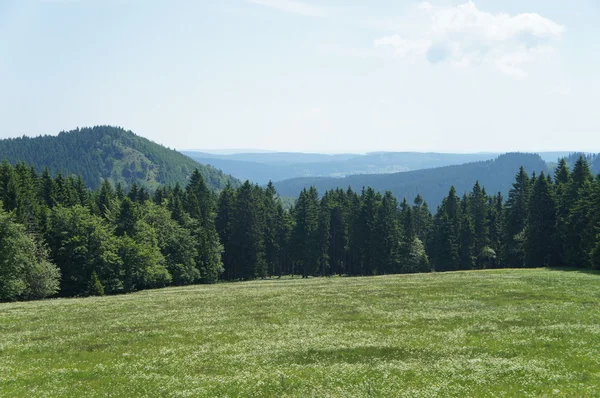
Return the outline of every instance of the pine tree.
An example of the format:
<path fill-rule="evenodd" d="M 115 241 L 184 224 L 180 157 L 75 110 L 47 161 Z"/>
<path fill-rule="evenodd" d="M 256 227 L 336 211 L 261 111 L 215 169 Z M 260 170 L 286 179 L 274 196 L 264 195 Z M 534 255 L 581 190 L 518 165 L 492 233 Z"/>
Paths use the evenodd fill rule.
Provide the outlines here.
<path fill-rule="evenodd" d="M 362 265 L 363 275 L 375 275 L 379 273 L 377 261 L 377 252 L 379 243 L 375 228 L 376 228 L 377 215 L 381 201 L 381 195 L 369 187 L 363 190 L 361 198 L 361 210 L 360 217 L 361 229 L 364 239 L 362 254 Z"/>
<path fill-rule="evenodd" d="M 479 185 L 479 181 L 477 181 L 472 190 L 468 203 L 470 215 L 473 225 L 473 254 L 477 260 L 478 267 L 481 268 L 480 260 L 479 257 L 484 253 L 484 249 L 489 246 L 489 229 L 487 221 L 489 212 L 488 209 L 487 196 L 484 189 Z"/>
<path fill-rule="evenodd" d="M 216 201 L 213 193 L 208 187 L 197 168 L 191 175 L 190 180 L 185 190 L 184 201 L 183 205 L 185 210 L 191 217 L 195 221 L 193 234 L 197 242 L 197 252 L 196 263 L 201 273 L 202 281 L 206 283 L 213 283 L 217 281 L 220 274 L 223 270 L 221 255 L 222 248 L 215 225 L 216 211 Z"/>
<path fill-rule="evenodd" d="M 483 263 L 483 268 L 496 268 L 499 263 L 499 259 L 503 257 L 502 252 L 503 232 L 504 228 L 503 223 L 504 219 L 503 208 L 503 199 L 502 195 L 499 191 L 495 196 L 489 198 L 488 208 L 487 225 L 489 233 L 489 248 L 486 249 L 482 259 Z"/>
<path fill-rule="evenodd" d="M 318 213 L 319 220 L 318 224 L 319 248 L 319 256 L 317 266 L 317 271 L 320 276 L 330 275 L 331 265 L 330 260 L 331 230 L 331 219 L 334 202 L 331 192 L 327 191 L 321 199 L 319 206 L 319 215 Z"/>
<path fill-rule="evenodd" d="M 588 223 L 588 212 L 587 207 L 592 188 L 593 177 L 588 164 L 584 157 L 580 156 L 575 165 L 572 172 L 568 183 L 564 189 L 564 193 L 560 201 L 559 216 L 563 216 L 557 220 L 563 228 L 559 228 L 560 234 L 559 238 L 563 243 L 561 247 L 564 258 L 564 264 L 572 266 L 585 266 L 589 265 L 589 253 L 585 252 L 582 237 L 582 232 Z"/>
<path fill-rule="evenodd" d="M 117 219 L 116 220 L 116 234 L 119 236 L 127 235 L 131 237 L 135 234 L 135 230 L 136 224 L 139 218 L 139 213 L 136 205 L 129 197 L 125 197 L 121 204 Z"/>
<path fill-rule="evenodd" d="M 114 209 L 115 205 L 115 194 L 111 184 L 108 180 L 103 180 L 99 191 L 96 197 L 96 203 L 101 215 L 105 217 Z"/>
<path fill-rule="evenodd" d="M 523 167 L 521 167 L 515 178 L 515 182 L 509 192 L 508 199 L 505 205 L 504 236 L 504 244 L 502 249 L 503 261 L 504 265 L 510 267 L 523 267 L 525 262 L 525 255 L 523 251 L 522 239 L 528 217 L 529 209 L 529 200 L 531 189 L 531 182 Z"/>
<path fill-rule="evenodd" d="M 531 196 L 531 205 L 528 212 L 526 233 L 525 236 L 525 264 L 529 267 L 543 267 L 556 265 L 557 259 L 557 245 L 555 232 L 556 222 L 556 204 L 552 187 L 542 172 L 535 182 Z"/>
<path fill-rule="evenodd" d="M 433 236 L 430 244 L 431 248 L 433 265 L 436 271 L 450 271 L 460 269 L 460 259 L 459 255 L 460 243 L 459 237 L 460 232 L 460 201 L 456 195 L 455 187 L 451 187 L 448 196 L 444 199 L 435 216 Z"/>
<path fill-rule="evenodd" d="M 319 216 L 319 202 L 318 193 L 315 187 L 312 187 L 308 190 L 304 189 L 300 195 L 295 210 L 296 221 L 293 236 L 296 257 L 300 266 L 303 279 L 316 273 L 320 255 Z"/>
<path fill-rule="evenodd" d="M 265 252 L 266 270 L 265 274 L 270 276 L 275 275 L 278 263 L 279 247 L 277 236 L 277 228 L 276 224 L 277 220 L 277 193 L 273 184 L 270 180 L 264 192 L 264 205 L 265 225 L 264 236 Z"/>
<path fill-rule="evenodd" d="M 56 203 L 56 198 L 54 197 L 56 189 L 54 181 L 49 172 L 47 168 L 45 168 L 42 174 L 40 186 L 40 192 L 39 194 L 42 199 L 48 208 L 52 208 Z"/>
<path fill-rule="evenodd" d="M 236 192 L 235 210 L 233 220 L 233 232 L 230 239 L 232 251 L 227 253 L 231 266 L 230 279 L 253 279 L 260 275 L 261 270 L 265 268 L 265 264 L 264 241 L 263 237 L 264 229 L 264 220 L 261 207 L 263 205 L 264 199 L 262 195 L 257 195 L 258 191 L 247 180 Z"/>
<path fill-rule="evenodd" d="M 277 238 L 279 250 L 277 275 L 280 277 L 284 274 L 292 274 L 292 266 L 293 258 L 292 260 L 291 240 L 292 232 L 294 229 L 294 220 L 289 211 L 283 209 L 282 203 L 278 203 L 277 210 L 276 227 L 277 225 Z"/>
<path fill-rule="evenodd" d="M 361 216 L 361 199 L 357 193 L 348 188 L 346 192 L 348 217 L 348 245 L 346 267 L 347 274 L 351 276 L 364 275 L 363 264 L 363 255 L 365 242 L 364 229 Z"/>
<path fill-rule="evenodd" d="M 235 191 L 229 183 L 220 193 L 217 208 L 217 216 L 215 222 L 216 228 L 224 248 L 223 259 L 224 272 L 223 277 L 226 279 L 231 280 L 235 279 L 232 259 L 229 257 L 234 250 L 232 238 L 233 234 L 235 206 L 236 204 Z"/>
<path fill-rule="evenodd" d="M 472 218 L 468 208 L 468 199 L 466 195 L 462 199 L 461 204 L 459 238 L 459 269 L 469 270 L 475 268 L 475 262 L 474 260 L 476 256 L 474 254 L 476 249 L 475 244 L 476 241 L 475 236 L 475 231 Z"/>
<path fill-rule="evenodd" d="M 385 274 L 392 274 L 400 272 L 401 261 L 407 257 L 409 248 L 404 245 L 401 248 L 401 233 L 399 220 L 398 203 L 396 199 L 390 191 L 386 191 L 383 196 L 381 203 L 378 210 L 375 227 L 375 242 L 377 242 L 376 250 L 374 254 L 374 259 L 377 266 L 378 273 Z M 405 231 L 403 245 L 408 239 L 412 243 L 415 235 L 412 226 L 412 213 L 411 209 L 404 200 L 402 219 L 405 227 Z M 407 229 L 411 230 L 411 237 L 407 236 Z M 407 224 L 411 225 L 409 228 Z"/>

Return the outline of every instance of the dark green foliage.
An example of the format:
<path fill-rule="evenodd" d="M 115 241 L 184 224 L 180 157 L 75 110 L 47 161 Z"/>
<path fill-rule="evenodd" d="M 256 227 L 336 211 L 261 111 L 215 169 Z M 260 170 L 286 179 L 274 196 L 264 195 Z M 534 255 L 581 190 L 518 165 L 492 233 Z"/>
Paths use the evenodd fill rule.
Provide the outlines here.
<path fill-rule="evenodd" d="M 505 208 L 505 219 L 504 223 L 505 227 L 504 236 L 504 244 L 502 249 L 503 255 L 503 264 L 510 264 L 516 267 L 523 267 L 525 263 L 522 241 L 523 234 L 525 227 L 529 211 L 529 200 L 531 189 L 531 183 L 528 175 L 523 167 L 521 167 L 515 178 L 515 180 L 509 193 Z"/>
<path fill-rule="evenodd" d="M 460 202 L 456 194 L 455 188 L 451 187 L 448 196 L 444 199 L 435 216 L 431 241 L 431 258 L 435 269 L 439 271 L 450 271 L 460 269 L 460 214 Z"/>
<path fill-rule="evenodd" d="M 0 165 L 0 197 L 4 209 L 0 215 L 0 300 L 42 298 L 56 293 L 60 276 L 60 295 L 71 296 L 113 294 L 172 285 L 215 282 L 219 280 L 246 280 L 300 274 L 304 277 L 338 275 L 371 275 L 509 267 L 571 265 L 600 268 L 600 177 L 593 179 L 585 158 L 580 158 L 570 173 L 565 162 L 560 163 L 554 179 L 543 173 L 530 179 L 522 167 L 517 174 L 505 204 L 501 192 L 489 196 L 478 181 L 460 198 L 452 186 L 433 217 L 423 198 L 417 194 L 411 206 L 405 198 L 400 204 L 390 190 L 382 194 L 367 186 L 359 194 L 350 188 L 327 191 L 320 197 L 315 187 L 303 189 L 294 207 L 284 207 L 272 183 L 264 188 L 247 182 L 238 187 L 227 185 L 217 196 L 199 171 L 193 172 L 183 190 L 179 184 L 158 188 L 151 198 L 146 187 L 133 182 L 128 190 L 105 179 L 96 191 L 86 190 L 81 178 L 36 171 L 22 163 L 12 166 L 5 162 Z"/>
<path fill-rule="evenodd" d="M 390 274 L 399 273 L 401 265 L 406 263 L 410 254 L 412 242 L 415 240 L 414 225 L 412 221 L 412 211 L 404 200 L 403 215 L 402 213 L 405 229 L 403 239 L 401 239 L 400 221 L 397 200 L 388 190 L 383 197 L 377 213 L 375 225 L 375 250 L 373 254 L 375 264 L 377 264 L 378 272 L 382 274 Z"/>
<path fill-rule="evenodd" d="M 525 237 L 525 263 L 527 267 L 541 267 L 557 265 L 558 261 L 557 252 L 557 245 L 555 228 L 556 226 L 556 204 L 554 196 L 553 188 L 545 177 L 543 171 L 535 181 L 532 191 L 527 219 L 527 225 Z"/>
<path fill-rule="evenodd" d="M 265 276 L 267 275 L 271 276 L 276 274 L 276 270 L 278 267 L 278 262 L 280 247 L 277 238 L 277 229 L 279 220 L 278 205 L 280 205 L 277 200 L 277 193 L 273 184 L 270 181 L 269 183 L 264 191 L 264 209 L 265 221 L 264 240 L 266 269 Z"/>
<path fill-rule="evenodd" d="M 33 238 L 26 233 L 24 226 L 17 223 L 5 212 L 0 207 L 0 300 L 12 300 L 20 298 L 32 299 L 37 298 L 42 298 L 53 295 L 58 291 L 58 281 L 60 275 L 56 267 L 48 262 L 45 252 L 38 245 Z"/>
<path fill-rule="evenodd" d="M 164 259 L 164 265 L 170 274 L 173 281 L 176 285 L 185 285 L 195 283 L 201 280 L 200 270 L 197 268 L 194 260 L 196 255 L 196 243 L 190 231 L 180 225 L 172 219 L 171 214 L 167 208 L 155 204 L 151 202 L 147 202 L 142 208 L 142 220 L 156 232 L 156 243 Z"/>
<path fill-rule="evenodd" d="M 197 169 L 192 174 L 190 181 L 186 188 L 184 198 L 184 209 L 192 219 L 192 233 L 197 243 L 197 250 L 196 263 L 200 271 L 202 280 L 207 283 L 213 283 L 217 281 L 223 269 L 221 258 L 221 252 L 222 248 L 215 225 L 216 211 L 216 196 L 208 187 L 203 177 Z"/>
<path fill-rule="evenodd" d="M 184 184 L 195 169 L 199 170 L 210 187 L 214 189 L 221 189 L 228 183 L 236 185 L 238 181 L 211 166 L 205 166 L 174 150 L 159 145 L 122 128 L 107 126 L 97 126 L 92 128 L 83 128 L 60 133 L 56 136 L 23 137 L 0 140 L 0 159 L 11 163 L 24 162 L 33 166 L 40 171 L 48 169 L 50 174 L 57 175 L 61 171 L 69 175 L 80 175 L 88 188 L 97 189 L 105 178 L 114 185 L 120 183 L 126 188 L 135 183 L 154 189 L 163 184 L 172 185 L 176 183 Z"/>
<path fill-rule="evenodd" d="M 229 279 L 252 279 L 264 275 L 266 268 L 264 238 L 264 229 L 265 229 L 263 208 L 264 204 L 264 195 L 259 188 L 246 181 L 238 190 L 236 194 L 233 221 L 233 231 L 231 235 L 229 245 L 231 252 L 226 253 L 229 268 L 225 271 Z"/>
<path fill-rule="evenodd" d="M 561 219 L 559 220 L 560 226 L 558 229 L 561 234 L 560 239 L 562 243 L 560 247 L 562 255 L 564 259 L 563 263 L 584 266 L 589 266 L 589 258 L 586 258 L 585 251 L 586 242 L 582 238 L 588 223 L 589 202 L 591 198 L 593 177 L 588 164 L 584 157 L 580 157 L 576 162 L 569 179 L 565 184 L 561 193 L 559 210 Z"/>
<path fill-rule="evenodd" d="M 233 237 L 234 219 L 236 208 L 236 191 L 229 185 L 220 192 L 217 209 L 217 215 L 215 221 L 215 226 L 220 238 L 224 251 L 222 260 L 223 262 L 224 272 L 223 277 L 230 280 L 235 278 L 234 265 L 232 255 L 234 251 L 234 242 Z"/>
<path fill-rule="evenodd" d="M 321 240 L 319 224 L 319 212 L 320 208 L 318 194 L 317 190 L 313 186 L 310 189 L 301 191 L 295 210 L 295 218 L 296 222 L 293 234 L 293 242 L 295 254 L 299 267 L 299 270 L 304 278 L 313 275 L 317 272 L 319 261 L 321 254 L 320 244 Z"/>
<path fill-rule="evenodd" d="M 84 295 L 88 294 L 88 287 L 94 271 L 103 285 L 106 292 L 111 293 L 122 290 L 122 282 L 120 278 L 122 262 L 118 255 L 118 242 L 109 225 L 101 218 L 90 213 L 88 209 L 78 205 L 70 208 L 59 206 L 55 207 L 50 214 L 49 229 L 46 236 L 50 251 L 50 258 L 59 268 L 62 274 L 60 294 L 65 296 Z"/>

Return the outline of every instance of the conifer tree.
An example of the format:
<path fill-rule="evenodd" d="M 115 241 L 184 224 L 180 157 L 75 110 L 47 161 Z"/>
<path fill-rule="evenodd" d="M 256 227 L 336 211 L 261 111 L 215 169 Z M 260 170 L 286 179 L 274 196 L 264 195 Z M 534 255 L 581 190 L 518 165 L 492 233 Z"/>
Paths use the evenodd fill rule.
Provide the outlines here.
<path fill-rule="evenodd" d="M 365 242 L 364 231 L 361 215 L 361 199 L 359 195 L 351 189 L 349 187 L 346 192 L 348 213 L 348 246 L 346 266 L 346 270 L 347 274 L 352 276 L 357 275 L 363 275 L 363 261 L 362 261 Z"/>
<path fill-rule="evenodd" d="M 489 244 L 489 229 L 487 221 L 488 213 L 487 200 L 487 196 L 484 188 L 481 188 L 478 180 L 472 190 L 468 203 L 470 216 L 473 226 L 473 254 L 479 263 L 479 258 L 484 252 L 484 248 L 487 248 Z"/>
<path fill-rule="evenodd" d="M 125 197 L 121 204 L 118 215 L 116 221 L 116 234 L 119 236 L 127 235 L 131 237 L 135 234 L 135 230 L 136 224 L 139 218 L 137 206 L 129 197 Z"/>
<path fill-rule="evenodd" d="M 215 225 L 216 209 L 216 201 L 213 193 L 208 187 L 199 171 L 196 169 L 190 177 L 190 181 L 186 187 L 184 198 L 184 209 L 191 217 L 195 221 L 193 235 L 197 242 L 197 253 L 196 262 L 197 266 L 200 271 L 203 282 L 208 283 L 213 283 L 217 281 L 220 274 L 223 270 L 221 255 L 222 248 Z"/>
<path fill-rule="evenodd" d="M 406 241 L 410 244 L 415 237 L 412 225 L 412 212 L 405 199 L 402 216 L 405 227 L 409 222 L 412 227 L 406 227 L 403 241 L 401 247 L 401 234 L 398 207 L 398 203 L 396 199 L 390 191 L 386 191 L 383 196 L 381 204 L 378 208 L 374 233 L 375 237 L 376 246 L 374 254 L 374 261 L 377 267 L 378 273 L 385 274 L 391 274 L 400 272 L 401 262 L 407 257 L 409 248 Z M 407 236 L 407 229 L 411 230 L 411 236 Z"/>
<path fill-rule="evenodd" d="M 575 165 L 569 179 L 568 183 L 565 187 L 563 196 L 560 202 L 559 215 L 563 217 L 557 221 L 563 227 L 559 228 L 560 233 L 559 237 L 563 244 L 561 248 L 564 255 L 564 265 L 587 266 L 589 258 L 584 249 L 584 243 L 582 240 L 582 232 L 585 228 L 588 222 L 588 204 L 592 189 L 593 175 L 592 175 L 588 164 L 584 157 L 580 156 Z"/>
<path fill-rule="evenodd" d="M 273 184 L 270 180 L 264 192 L 264 207 L 265 227 L 264 234 L 265 254 L 266 270 L 265 274 L 270 276 L 275 275 L 278 262 L 278 256 L 280 248 L 277 238 L 277 193 Z"/>
<path fill-rule="evenodd" d="M 461 201 L 461 205 L 459 235 L 459 262 L 458 269 L 462 269 L 469 270 L 475 268 L 475 245 L 476 241 L 474 227 L 472 218 L 468 208 L 468 199 L 465 194 Z"/>
<path fill-rule="evenodd" d="M 295 210 L 296 221 L 293 236 L 296 257 L 298 261 L 303 279 L 316 273 L 320 255 L 319 214 L 319 202 L 318 193 L 315 187 L 312 187 L 308 190 L 304 189 L 300 194 Z"/>
<path fill-rule="evenodd" d="M 509 192 L 508 199 L 505 205 L 504 236 L 504 244 L 502 250 L 504 265 L 510 267 L 523 267 L 525 262 L 523 242 L 523 235 L 528 217 L 529 209 L 529 200 L 531 189 L 531 182 L 525 170 L 522 166 L 516 175 L 515 180 Z"/>
<path fill-rule="evenodd" d="M 220 193 L 218 203 L 215 224 L 221 242 L 224 248 L 223 259 L 224 272 L 223 277 L 226 279 L 231 280 L 235 279 L 233 264 L 232 260 L 230 257 L 234 251 L 233 240 L 232 241 L 233 234 L 236 200 L 235 195 L 235 191 L 229 183 Z"/>
<path fill-rule="evenodd" d="M 433 266 L 436 271 L 450 271 L 460 269 L 460 259 L 459 255 L 460 245 L 460 201 L 456 195 L 456 189 L 452 186 L 447 197 L 442 201 L 442 205 L 439 207 L 434 220 L 434 227 L 433 236 L 431 242 L 431 247 Z"/>
<path fill-rule="evenodd" d="M 294 220 L 289 211 L 283 209 L 282 203 L 278 203 L 277 210 L 277 237 L 279 249 L 278 260 L 278 266 L 277 275 L 280 277 L 285 274 L 292 274 L 292 257 L 291 242 L 292 232 L 294 229 Z"/>
<path fill-rule="evenodd" d="M 236 200 L 233 220 L 233 232 L 230 240 L 233 251 L 226 254 L 231 263 L 230 279 L 253 279 L 261 275 L 261 270 L 265 268 L 265 264 L 264 241 L 263 237 L 264 229 L 261 206 L 263 205 L 264 199 L 262 195 L 257 195 L 258 192 L 250 182 L 246 181 L 237 191 L 235 196 Z"/>
<path fill-rule="evenodd" d="M 525 264 L 529 267 L 543 267 L 556 265 L 557 260 L 556 239 L 555 231 L 556 221 L 556 204 L 552 187 L 542 172 L 535 182 L 531 196 L 531 205 L 528 212 L 526 233 L 525 238 Z"/>
<path fill-rule="evenodd" d="M 360 217 L 361 229 L 363 237 L 362 264 L 363 275 L 375 275 L 379 273 L 376 253 L 379 245 L 378 238 L 376 231 L 376 226 L 377 216 L 382 196 L 370 187 L 363 190 L 361 197 L 361 210 Z"/>
<path fill-rule="evenodd" d="M 115 205 L 115 194 L 113 188 L 111 184 L 108 180 L 103 180 L 98 193 L 97 192 L 96 200 L 98 209 L 101 215 L 105 217 L 114 209 Z"/>
<path fill-rule="evenodd" d="M 331 192 L 326 191 L 319 204 L 318 225 L 319 247 L 319 256 L 317 266 L 317 273 L 321 276 L 330 275 L 331 266 L 330 261 L 331 229 L 331 219 L 334 202 Z"/>

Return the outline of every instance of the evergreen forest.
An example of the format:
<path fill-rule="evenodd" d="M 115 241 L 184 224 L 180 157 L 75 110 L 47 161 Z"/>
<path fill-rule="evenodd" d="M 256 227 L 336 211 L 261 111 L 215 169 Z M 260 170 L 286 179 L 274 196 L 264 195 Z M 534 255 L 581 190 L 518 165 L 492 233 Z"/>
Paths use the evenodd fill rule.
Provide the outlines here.
<path fill-rule="evenodd" d="M 389 191 L 380 194 L 368 186 L 360 190 L 336 189 L 319 193 L 315 187 L 303 189 L 291 210 L 284 208 L 272 183 L 262 187 L 246 182 L 238 186 L 229 184 L 216 192 L 199 170 L 193 171 L 187 183 L 162 186 L 152 191 L 134 182 L 126 188 L 105 178 L 96 190 L 87 189 L 83 176 L 53 174 L 46 168 L 39 173 L 34 165 L 2 163 L 0 167 L 0 300 L 34 299 L 55 296 L 81 296 L 123 293 L 167 286 L 289 276 L 304 277 L 341 275 L 354 276 L 501 268 L 574 267 L 600 269 L 600 176 L 594 177 L 587 159 L 581 156 L 570 166 L 566 159 L 561 160 L 553 173 L 528 174 L 523 167 L 517 170 L 507 197 L 497 192 L 489 192 L 475 180 L 470 193 L 459 196 L 453 186 L 434 212 L 421 195 L 400 201 Z"/>
<path fill-rule="evenodd" d="M 134 183 L 144 186 L 149 189 L 155 189 L 162 185 L 185 184 L 193 171 L 197 168 L 209 186 L 214 189 L 222 189 L 226 184 L 238 185 L 239 181 L 208 165 L 202 165 L 175 150 L 167 148 L 119 127 L 105 126 L 98 126 L 89 128 L 80 128 L 53 136 L 48 136 L 9 138 L 0 140 L 0 160 L 6 160 L 13 165 L 22 161 L 34 167 L 41 173 L 46 167 L 51 175 L 55 176 L 60 172 L 66 175 L 81 176 L 86 186 L 97 189 L 106 178 L 115 185 L 120 182 L 124 188 L 128 188 Z"/>

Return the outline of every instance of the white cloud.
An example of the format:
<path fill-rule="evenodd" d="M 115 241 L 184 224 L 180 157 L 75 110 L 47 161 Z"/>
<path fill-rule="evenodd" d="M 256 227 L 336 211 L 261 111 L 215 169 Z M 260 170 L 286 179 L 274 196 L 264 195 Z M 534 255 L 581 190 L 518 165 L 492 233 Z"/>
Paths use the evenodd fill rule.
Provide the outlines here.
<path fill-rule="evenodd" d="M 247 2 L 272 8 L 277 9 L 281 11 L 316 17 L 325 16 L 326 12 L 324 8 L 317 6 L 305 3 L 299 1 L 289 0 L 246 0 Z"/>
<path fill-rule="evenodd" d="M 554 43 L 566 31 L 565 27 L 536 13 L 525 13 L 512 16 L 505 13 L 494 14 L 479 10 L 472 0 L 464 4 L 452 7 L 444 6 L 435 6 L 428 2 L 422 3 L 415 8 L 415 15 L 411 16 L 411 24 L 397 27 L 403 30 L 402 35 L 397 34 L 380 38 L 374 41 L 375 48 L 388 47 L 392 49 L 395 56 L 410 60 L 424 58 L 431 63 L 447 62 L 456 67 L 465 67 L 484 64 L 491 65 L 506 75 L 519 78 L 528 76 L 524 66 L 537 60 L 544 56 L 555 52 Z M 419 21 L 416 25 L 415 18 Z"/>

